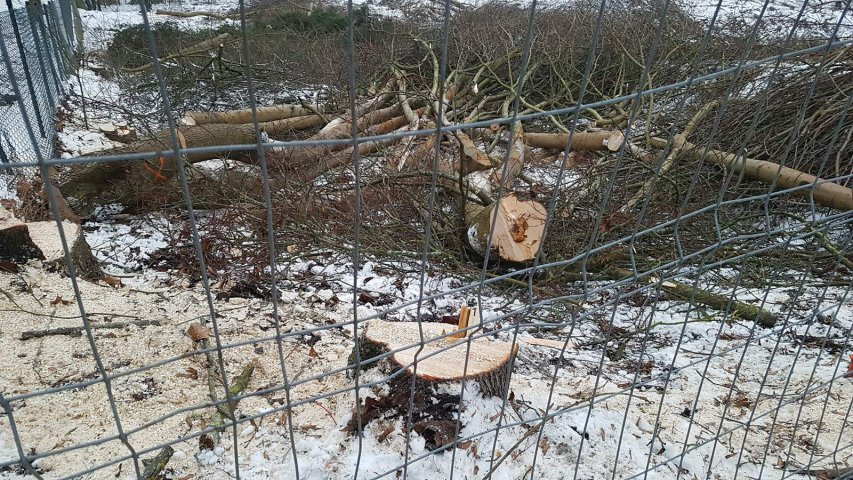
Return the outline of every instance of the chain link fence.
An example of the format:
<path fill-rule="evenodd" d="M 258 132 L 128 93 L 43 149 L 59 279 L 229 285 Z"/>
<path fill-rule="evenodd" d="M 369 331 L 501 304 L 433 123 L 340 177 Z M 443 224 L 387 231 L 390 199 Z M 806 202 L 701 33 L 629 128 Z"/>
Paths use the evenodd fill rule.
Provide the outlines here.
<path fill-rule="evenodd" d="M 36 168 L 46 188 L 63 272 L 64 297 L 44 298 L 38 313 L 21 306 L 34 290 L 21 286 L 7 309 L 43 331 L 0 336 L 2 347 L 32 358 L 35 372 L 55 359 L 54 371 L 88 361 L 86 372 L 37 383 L 11 378 L 2 379 L 2 437 L 11 453 L 0 456 L 0 475 L 56 478 L 853 478 L 851 351 L 853 264 L 853 153 L 850 146 L 853 61 L 848 1 L 836 2 L 832 25 L 811 20 L 809 0 L 797 5 L 779 37 L 764 37 L 765 17 L 779 10 L 769 0 L 747 21 L 716 27 L 724 2 L 711 6 L 705 23 L 684 22 L 676 3 L 594 3 L 585 15 L 566 16 L 539 1 L 484 10 L 450 0 L 430 3 L 440 14 L 416 36 L 410 57 L 390 58 L 393 87 L 367 89 L 357 5 L 346 4 L 338 51 L 313 51 L 318 63 L 343 75 L 338 105 L 326 110 L 301 102 L 298 119 L 316 130 L 288 139 L 297 121 L 264 119 L 274 106 L 258 105 L 255 76 L 269 74 L 274 60 L 257 58 L 257 18 L 242 0 L 231 14 L 208 13 L 227 25 L 196 44 L 166 53 L 144 5 L 139 9 L 146 55 L 124 72 L 144 72 L 157 98 L 154 114 L 165 116 L 162 132 L 101 154 L 55 158 L 54 115 L 62 100 L 74 43 L 69 6 L 55 2 L 2 12 L 3 101 L 0 130 L 4 171 Z M 78 241 L 62 227 L 68 187 L 49 174 L 50 168 L 115 179 L 123 199 L 144 206 L 142 191 L 177 199 L 184 242 L 169 245 L 161 258 L 180 264 L 191 280 L 160 291 L 126 286 L 122 298 L 79 277 Z M 210 124 L 174 105 L 177 73 L 192 68 L 192 88 L 204 92 L 201 73 L 235 77 L 245 92 L 247 122 Z M 215 197 L 196 171 L 202 160 L 245 154 L 258 176 Z M 227 270 L 252 262 L 260 301 L 220 298 Z M 485 52 L 501 41 L 512 46 L 492 58 L 462 53 L 453 40 L 460 34 Z M 389 280 L 401 297 L 388 299 L 374 286 L 385 270 L 412 281 Z M 491 191 L 465 179 L 468 168 L 494 172 Z M 632 46 L 613 40 L 614 25 L 629 29 L 640 51 L 621 55 Z M 550 159 L 547 181 L 532 179 L 538 157 Z M 226 244 L 217 241 L 249 225 L 255 233 Z M 67 353 L 50 337 L 78 333 Z M 552 41 L 583 29 L 562 51 Z M 223 224 L 197 207 L 230 213 Z M 194 292 L 191 302 L 176 304 L 180 287 Z M 76 311 L 63 317 L 50 310 L 66 303 Z M 487 13 L 466 24 L 465 9 Z M 47 337 L 36 352 L 24 341 Z M 555 57 L 570 59 L 543 75 Z M 554 19 L 584 19 L 570 28 Z M 58 320 L 66 331 L 43 333 Z M 318 217 L 299 216 L 300 209 L 321 211 Z M 322 63 L 338 53 L 344 64 Z"/>
<path fill-rule="evenodd" d="M 38 158 L 37 152 L 44 158 L 52 158 L 54 154 L 56 112 L 63 98 L 74 52 L 75 39 L 69 2 L 28 3 L 17 7 L 9 0 L 0 15 L 0 23 L 11 67 L 0 74 L 0 83 L 3 87 L 0 113 L 0 158 L 4 163 L 33 162 Z M 35 144 L 28 134 L 23 114 L 36 131 Z M 20 87 L 20 97 L 12 89 L 13 79 Z"/>

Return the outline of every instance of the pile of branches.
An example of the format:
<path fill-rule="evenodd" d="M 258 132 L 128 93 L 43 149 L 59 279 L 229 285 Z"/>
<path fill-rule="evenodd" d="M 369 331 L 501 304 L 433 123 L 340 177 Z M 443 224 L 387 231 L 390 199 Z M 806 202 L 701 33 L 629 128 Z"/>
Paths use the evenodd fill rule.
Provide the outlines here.
<path fill-rule="evenodd" d="M 841 155 L 840 165 L 849 168 L 849 145 L 829 138 L 832 121 L 847 121 L 839 108 L 849 89 L 849 54 L 837 51 L 793 61 L 784 77 L 776 81 L 767 99 L 743 90 L 756 76 L 739 78 L 735 89 L 730 77 L 657 96 L 640 97 L 581 112 L 575 129 L 573 113 L 507 123 L 515 110 L 526 115 L 575 104 L 592 42 L 588 26 L 597 12 L 581 5 L 540 12 L 535 23 L 535 40 L 522 78 L 524 10 L 492 3 L 481 9 L 454 13 L 446 58 L 437 27 L 409 30 L 384 63 L 383 74 L 364 85 L 351 112 L 342 96 L 259 108 L 255 127 L 252 110 L 185 112 L 175 136 L 167 128 L 127 145 L 94 155 L 171 151 L 176 146 L 209 148 L 184 156 L 192 201 L 195 208 L 236 209 L 251 227 L 262 246 L 266 235 L 264 183 L 259 153 L 251 147 L 259 141 L 310 140 L 297 146 L 265 144 L 263 160 L 269 176 L 275 230 L 283 252 L 294 242 L 337 248 L 351 236 L 357 208 L 362 229 L 362 246 L 366 253 L 419 252 L 426 223 L 433 225 L 433 249 L 444 259 L 474 266 L 485 254 L 498 263 L 516 266 L 538 260 L 571 258 L 588 249 L 674 219 L 720 200 L 776 188 L 792 188 L 815 182 L 815 175 L 838 176 L 802 156 L 782 168 L 774 157 L 781 145 L 774 140 L 798 106 L 795 95 L 817 80 L 802 128 L 825 136 L 799 135 L 797 149 L 809 148 L 815 158 L 830 150 Z M 695 41 L 702 31 L 690 18 L 674 15 L 660 35 L 660 53 L 648 75 L 644 75 L 649 46 L 657 31 L 656 10 L 628 10 L 609 15 L 589 73 L 584 102 L 612 99 L 642 89 L 685 79 L 684 67 L 699 57 Z M 183 205 L 176 159 L 168 154 L 140 161 L 90 163 L 61 171 L 54 180 L 73 208 L 83 217 L 94 205 L 119 201 L 139 212 Z M 610 255 L 609 275 L 619 277 L 627 267 L 645 268 L 715 243 L 717 234 L 741 235 L 755 229 L 753 214 L 764 213 L 762 201 L 695 216 L 678 225 L 681 250 L 675 251 L 667 231 L 638 236 L 631 246 L 632 256 Z M 845 211 L 853 210 L 853 192 L 839 182 L 818 183 L 813 200 L 823 208 Z M 763 111 L 745 152 L 738 147 L 747 117 Z M 803 195 L 774 198 L 771 209 L 787 212 Z M 794 64 L 826 64 L 818 78 Z M 360 141 L 356 148 L 350 140 L 354 130 L 359 137 L 394 136 Z M 547 244 L 543 245 L 545 221 L 553 200 Z M 456 128 L 470 122 L 495 122 L 480 128 Z M 495 35 L 494 22 L 504 26 L 509 35 Z M 355 179 L 357 157 L 360 177 L 358 197 Z M 565 172 L 559 185 L 555 175 L 562 166 Z M 446 76 L 442 77 L 442 57 L 447 59 Z M 436 135 L 436 126 L 454 127 Z"/>

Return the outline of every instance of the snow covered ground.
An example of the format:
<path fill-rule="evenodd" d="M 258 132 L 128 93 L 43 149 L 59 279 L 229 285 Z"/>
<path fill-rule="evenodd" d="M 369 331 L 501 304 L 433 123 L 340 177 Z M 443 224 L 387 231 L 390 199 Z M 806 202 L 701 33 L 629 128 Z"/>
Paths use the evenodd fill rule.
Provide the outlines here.
<path fill-rule="evenodd" d="M 689 309 L 688 304 L 648 290 L 624 297 L 625 290 L 603 288 L 580 310 L 570 304 L 550 304 L 524 313 L 537 324 L 523 326 L 517 335 L 569 342 L 565 351 L 520 341 L 508 399 L 485 397 L 470 383 L 460 401 L 460 384 L 440 385 L 434 395 L 459 402 L 460 443 L 457 449 L 431 454 L 433 436 L 410 433 L 408 479 L 483 478 L 494 466 L 493 479 L 547 478 L 592 478 L 631 478 L 651 468 L 648 478 L 808 478 L 794 471 L 818 459 L 817 468 L 853 466 L 848 432 L 853 380 L 843 377 L 850 360 L 849 334 L 853 325 L 853 302 L 847 285 L 822 287 L 823 280 L 806 275 L 794 286 L 736 290 L 738 300 L 764 306 L 784 320 L 770 329 L 708 309 Z M 474 290 L 447 293 L 471 281 L 430 268 L 421 293 L 418 262 L 366 257 L 355 272 L 350 258 L 332 251 L 301 252 L 280 266 L 280 315 L 285 338 L 277 345 L 272 304 L 266 299 L 231 297 L 214 285 L 214 303 L 229 378 L 250 361 L 257 365 L 246 397 L 240 402 L 236 446 L 242 479 L 296 478 L 325 479 L 353 477 L 358 462 L 358 478 L 403 478 L 397 469 L 406 459 L 405 417 L 381 417 L 366 424 L 361 440 L 343 431 L 353 415 L 354 381 L 343 372 L 353 345 L 351 319 L 381 315 L 389 321 L 439 320 L 456 315 L 462 305 L 478 303 Z M 106 206 L 86 225 L 86 239 L 108 273 L 123 279 L 124 288 L 81 282 L 82 302 L 94 325 L 133 320 L 157 320 L 159 325 L 95 330 L 95 342 L 107 371 L 118 375 L 111 384 L 121 422 L 131 445 L 147 459 L 157 445 L 193 435 L 214 420 L 215 411 L 201 406 L 209 400 L 204 360 L 185 333 L 190 323 L 209 316 L 205 291 L 178 275 L 167 276 L 146 266 L 152 254 L 172 244 L 165 232 L 186 228 L 184 219 L 161 216 L 124 216 Z M 62 478 L 130 454 L 118 439 L 103 384 L 66 387 L 98 377 L 87 338 L 59 335 L 20 341 L 23 331 L 80 325 L 79 313 L 68 280 L 35 264 L 18 274 L 0 273 L 0 327 L 0 373 L 4 398 L 57 389 L 13 402 L 14 418 L 26 452 L 44 455 L 35 465 L 44 478 Z M 120 120 L 121 87 L 87 68 L 68 85 L 74 92 L 60 140 L 62 157 L 76 156 L 114 145 L 92 127 L 103 120 Z M 194 436 L 175 444 L 166 479 L 233 479 L 236 440 L 228 428 L 213 448 L 204 448 Z M 514 314 L 526 306 L 521 300 L 487 286 L 477 307 L 493 338 L 514 341 Z M 137 5 L 117 5 L 100 12 L 83 12 L 87 48 L 102 49 L 119 27 L 142 22 Z M 7 415 L 0 418 L 0 464 L 18 458 Z M 91 479 L 134 478 L 133 462 L 125 460 L 84 476 Z M 236 2 L 191 1 L 162 5 L 175 10 L 229 11 Z M 726 3 L 725 15 L 750 20 L 761 3 Z M 700 277 L 700 286 L 721 285 L 737 272 L 725 268 Z M 837 20 L 839 15 L 830 2 L 809 13 L 812 23 Z M 291 401 L 300 404 L 287 411 L 279 355 L 280 347 L 291 385 Z M 369 367 L 360 378 L 361 385 L 385 379 L 388 367 Z M 360 388 L 360 398 L 392 394 L 388 383 Z M 27 478 L 17 466 L 0 467 L 0 478 Z M 798 6 L 774 2 L 773 12 L 796 15 Z M 180 21 L 189 28 L 205 28 L 210 20 L 197 17 Z M 80 92 L 88 99 L 88 129 L 81 118 Z M 544 168 L 531 174 L 545 182 L 554 172 Z M 437 297 L 425 301 L 418 317 L 415 303 L 420 295 Z M 696 11 L 708 17 L 708 5 L 695 2 Z M 0 181 L 0 198 L 15 194 Z M 542 424 L 537 418 L 556 412 L 561 414 Z M 102 438 L 109 441 L 74 448 Z M 800 272 L 779 272 L 798 279 Z M 152 23 L 166 20 L 152 13 Z M 360 292 L 353 306 L 353 286 Z"/>
<path fill-rule="evenodd" d="M 507 404 L 494 453 L 494 429 L 502 410 L 500 397 L 483 398 L 474 383 L 467 386 L 461 413 L 461 442 L 454 465 L 455 478 L 481 478 L 504 453 L 510 453 L 492 478 L 524 479 L 538 445 L 536 478 L 562 479 L 578 465 L 578 478 L 629 478 L 653 465 L 649 478 L 674 478 L 679 466 L 687 478 L 702 477 L 710 470 L 718 478 L 757 478 L 778 478 L 843 446 L 853 384 L 844 377 L 853 312 L 846 287 L 821 288 L 808 279 L 803 289 L 771 289 L 766 307 L 775 313 L 788 314 L 788 328 L 763 328 L 742 320 L 721 322 L 719 312 L 688 310 L 686 303 L 643 295 L 598 308 L 585 319 L 550 329 L 548 323 L 522 328 L 519 336 L 569 340 L 567 351 L 521 342 Z M 200 408 L 208 395 L 201 356 L 184 356 L 193 347 L 184 333 L 190 323 L 208 314 L 201 286 L 167 285 L 150 280 L 144 286 L 119 288 L 82 282 L 83 303 L 94 325 L 134 318 L 159 320 L 161 325 L 95 331 L 100 356 L 111 373 L 125 372 L 111 383 L 124 429 L 132 431 L 129 440 L 138 451 L 199 431 L 212 410 Z M 342 429 L 352 417 L 353 381 L 342 372 L 352 347 L 350 288 L 353 268 L 344 260 L 294 262 L 282 283 L 280 312 L 286 336 L 281 345 L 292 389 L 292 427 L 301 478 L 324 479 L 352 476 L 360 442 Z M 222 343 L 235 346 L 224 351 L 229 377 L 248 361 L 257 363 L 250 391 L 270 392 L 242 399 L 238 411 L 247 418 L 238 428 L 238 457 L 244 478 L 294 478 L 288 425 L 270 302 L 236 297 L 214 301 Z M 16 295 L 14 305 L 0 298 L 0 308 L 14 316 L 0 334 L 7 347 L 0 351 L 0 374 L 9 380 L 6 396 L 40 391 L 93 378 L 92 355 L 85 337 L 54 336 L 20 342 L 21 332 L 79 324 L 67 280 L 32 266 L 20 275 L 0 274 L 0 290 L 16 292 L 26 287 L 29 293 Z M 115 434 L 103 388 L 95 385 L 15 401 L 15 418 L 26 449 L 46 453 Z M 391 307 L 417 297 L 417 276 L 369 261 L 359 270 L 360 318 Z M 360 477 L 367 478 L 390 472 L 404 462 L 404 416 L 368 421 L 361 444 Z M 230 429 L 212 450 L 200 449 L 195 438 L 174 445 L 178 453 L 169 465 L 171 478 L 229 478 L 234 462 Z M 35 463 L 48 478 L 58 478 L 127 454 L 120 442 L 113 441 L 44 458 Z M 448 451 L 422 458 L 409 467 L 410 478 L 449 478 L 452 453 Z M 423 313 L 441 316 L 476 298 L 471 291 L 425 302 Z M 486 322 L 522 306 L 487 288 L 483 316 Z M 622 359 L 612 356 L 619 344 L 600 345 L 609 321 L 616 329 L 645 331 L 628 342 Z M 546 411 L 547 393 L 553 382 L 554 391 L 549 411 L 562 413 L 544 425 L 541 438 L 529 433 Z M 86 478 L 131 477 L 132 465 L 123 461 Z M 425 294 L 443 293 L 458 285 L 458 279 L 429 277 Z M 1 420 L 0 459 L 15 457 L 7 422 Z M 412 432 L 410 458 L 424 456 L 432 447 L 424 436 Z M 382 367 L 366 369 L 360 383 L 381 381 L 390 372 Z M 361 397 L 390 394 L 388 384 L 360 389 Z M 437 392 L 458 401 L 459 384 L 442 385 Z M 753 303 L 764 291 L 742 289 L 737 298 Z M 512 322 L 494 332 L 495 337 L 512 342 Z M 44 417 L 59 405 L 72 423 Z M 606 305 L 617 292 L 608 289 L 589 305 Z M 839 466 L 850 465 L 853 452 L 841 450 L 835 458 Z M 554 310 L 536 309 L 532 316 L 556 321 Z M 170 362 L 137 373 L 133 370 L 167 358 Z M 175 408 L 198 408 L 165 418 Z M 413 312 L 403 310 L 399 317 L 411 320 Z M 812 320 L 815 308 L 823 314 Z"/>

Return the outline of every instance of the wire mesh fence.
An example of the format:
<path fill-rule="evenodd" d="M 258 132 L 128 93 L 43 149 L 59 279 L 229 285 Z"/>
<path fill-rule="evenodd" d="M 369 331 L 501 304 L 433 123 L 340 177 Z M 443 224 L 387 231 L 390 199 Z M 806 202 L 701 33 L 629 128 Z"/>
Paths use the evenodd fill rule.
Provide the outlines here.
<path fill-rule="evenodd" d="M 55 478 L 742 478 L 853 478 L 849 437 L 853 263 L 853 117 L 853 47 L 847 1 L 830 4 L 759 2 L 750 14 L 726 15 L 734 6 L 721 0 L 696 12 L 674 2 L 502 3 L 403 2 L 409 10 L 379 18 L 354 3 L 302 13 L 264 2 L 241 2 L 231 11 L 210 11 L 211 4 L 152 14 L 150 4 L 114 6 L 139 16 L 139 24 L 116 32 L 99 69 L 122 95 L 102 112 L 137 126 L 133 137 L 104 149 L 59 156 L 54 148 L 57 106 L 65 99 L 88 98 L 82 75 L 68 81 L 75 38 L 70 5 L 51 3 L 2 12 L 0 44 L 8 86 L 2 120 L 5 172 L 36 169 L 45 195 L 21 198 L 15 214 L 50 219 L 51 253 L 40 257 L 66 276 L 53 283 L 17 266 L 2 282 L 10 319 L 0 338 L 9 355 L 1 395 L 0 474 Z M 140 250 L 118 237 L 94 245 L 103 210 L 118 201 L 135 212 L 169 212 L 157 225 L 174 236 L 148 258 L 146 269 L 165 265 L 173 276 L 166 289 L 124 285 L 80 250 Z M 165 22 L 168 17 L 205 19 L 184 31 Z M 290 93 L 286 104 L 268 105 L 283 89 Z M 85 23 L 113 18 L 83 11 Z"/>
<path fill-rule="evenodd" d="M 36 150 L 45 158 L 54 157 L 55 113 L 63 95 L 70 65 L 65 58 L 69 58 L 75 41 L 70 31 L 71 24 L 63 20 L 58 2 L 28 4 L 17 8 L 9 0 L 4 11 L 0 12 L 0 23 L 8 55 L 9 67 L 4 69 L 2 79 L 3 89 L 3 101 L 0 122 L 2 129 L 0 133 L 0 153 L 3 163 L 20 162 L 36 162 Z M 36 134 L 35 143 L 29 138 L 22 115 L 26 115 Z M 15 94 L 12 88 L 13 78 L 19 86 L 20 95 Z M 19 101 L 23 108 L 19 108 Z"/>

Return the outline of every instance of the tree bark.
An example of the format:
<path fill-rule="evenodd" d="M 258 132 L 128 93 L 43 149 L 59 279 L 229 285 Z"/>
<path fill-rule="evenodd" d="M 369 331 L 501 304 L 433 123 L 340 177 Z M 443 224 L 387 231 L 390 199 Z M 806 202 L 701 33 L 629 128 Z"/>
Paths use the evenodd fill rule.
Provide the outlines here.
<path fill-rule="evenodd" d="M 457 131 L 456 136 L 462 148 L 462 161 L 460 165 L 461 173 L 464 176 L 477 171 L 488 170 L 494 166 L 492 159 L 486 153 L 476 146 L 471 138 L 465 133 L 461 131 Z"/>
<path fill-rule="evenodd" d="M 25 264 L 31 259 L 44 259 L 43 255 L 33 241 L 30 235 L 26 224 L 14 217 L 11 212 L 0 206 L 0 261 L 12 262 L 18 264 Z"/>
<path fill-rule="evenodd" d="M 222 112 L 187 112 L 182 122 L 186 125 L 227 124 L 253 124 L 252 109 L 243 109 Z M 310 107 L 286 104 L 267 107 L 257 107 L 258 122 L 262 123 L 303 116 L 310 116 L 314 115 L 321 110 L 320 107 L 314 106 Z"/>
<path fill-rule="evenodd" d="M 624 139 L 622 132 L 613 130 L 604 130 L 596 132 L 576 132 L 572 137 L 572 141 L 571 150 L 600 151 L 606 150 L 613 151 L 618 151 Z M 565 149 L 568 139 L 568 134 L 564 133 L 526 133 L 524 136 L 528 145 L 543 148 L 561 150 Z"/>
<path fill-rule="evenodd" d="M 129 180 L 141 186 L 162 184 L 176 173 L 176 161 L 170 155 L 147 160 L 112 162 L 100 162 L 75 166 L 58 176 L 56 184 L 66 198 L 73 198 L 79 202 L 86 203 L 104 194 L 111 196 L 118 202 L 135 195 L 136 191 L 127 190 L 109 193 L 110 189 Z M 197 147 L 256 144 L 254 124 L 231 125 L 227 124 L 211 124 L 195 126 L 182 126 L 177 128 L 183 147 Z M 94 153 L 89 156 L 101 156 L 173 150 L 170 130 L 162 130 L 152 138 L 104 151 Z M 322 119 L 314 114 L 262 123 L 260 127 L 272 135 L 314 127 L 322 124 Z M 215 158 L 233 158 L 243 160 L 253 160 L 254 151 L 232 151 L 225 149 L 204 153 L 190 153 L 184 157 L 190 164 Z"/>
<path fill-rule="evenodd" d="M 507 168 L 505 177 L 503 176 L 502 165 L 496 168 L 493 175 L 493 180 L 496 185 L 502 184 L 506 190 L 522 171 L 524 166 L 526 149 L 525 138 L 521 123 L 518 123 L 509 145 L 509 155 Z"/>

